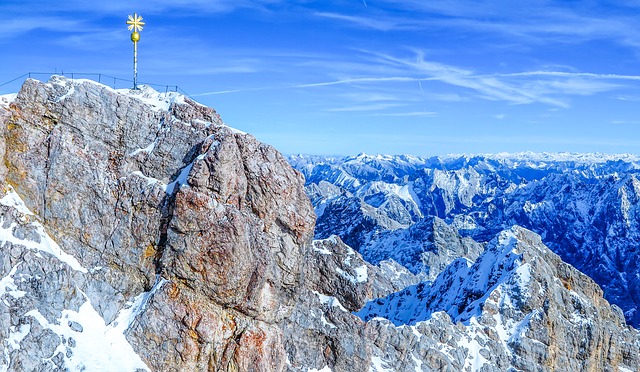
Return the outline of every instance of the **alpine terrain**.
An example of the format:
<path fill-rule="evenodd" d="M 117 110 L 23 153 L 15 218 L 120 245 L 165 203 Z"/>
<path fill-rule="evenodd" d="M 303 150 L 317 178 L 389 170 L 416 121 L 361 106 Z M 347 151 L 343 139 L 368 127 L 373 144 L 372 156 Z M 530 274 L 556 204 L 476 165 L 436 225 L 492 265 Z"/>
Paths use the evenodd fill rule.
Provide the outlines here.
<path fill-rule="evenodd" d="M 47 83 L 28 79 L 17 94 L 0 97 L 0 343 L 0 371 L 552 371 L 640 371 L 638 296 L 640 278 L 637 263 L 639 201 L 638 160 L 632 157 L 523 155 L 427 159 L 408 157 L 284 157 L 272 147 L 224 124 L 215 111 L 177 93 L 159 93 L 146 86 L 138 90 L 115 90 L 95 82 L 54 76 Z"/>
<path fill-rule="evenodd" d="M 486 243 L 503 230 L 517 224 L 538 233 L 545 244 L 565 261 L 595 280 L 604 290 L 605 298 L 622 309 L 628 324 L 640 328 L 640 158 L 630 155 L 613 156 L 598 154 L 540 154 L 525 153 L 439 158 L 424 158 L 404 156 L 377 156 L 361 155 L 349 158 L 293 156 L 289 161 L 307 177 L 307 190 L 318 215 L 316 238 L 324 238 L 335 233 L 372 263 L 391 258 L 426 280 L 432 280 L 447 264 L 460 256 L 474 262 L 483 248 L 474 242 Z M 457 234 L 462 235 L 462 240 L 450 240 Z"/>

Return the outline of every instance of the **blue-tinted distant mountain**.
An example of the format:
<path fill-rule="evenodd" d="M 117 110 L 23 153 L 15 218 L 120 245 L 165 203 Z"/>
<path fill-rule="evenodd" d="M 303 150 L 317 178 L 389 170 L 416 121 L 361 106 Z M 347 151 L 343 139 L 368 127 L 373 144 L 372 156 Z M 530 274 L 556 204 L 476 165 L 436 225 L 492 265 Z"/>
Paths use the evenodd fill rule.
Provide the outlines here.
<path fill-rule="evenodd" d="M 603 288 L 606 298 L 623 309 L 628 322 L 636 327 L 640 326 L 640 269 L 638 265 L 638 251 L 640 247 L 640 158 L 634 155 L 520 153 L 488 155 L 436 157 L 389 156 L 321 157 L 293 156 L 288 159 L 307 179 L 307 190 L 318 215 L 316 238 L 324 238 L 335 233 L 370 261 L 393 258 L 414 272 L 425 274 L 423 263 L 408 263 L 407 257 L 421 257 L 430 248 L 425 248 L 425 237 L 433 234 L 434 225 L 423 221 L 435 217 L 443 220 L 461 234 L 486 243 L 503 229 L 519 225 L 537 232 L 546 244 L 563 259 L 591 277 Z M 416 230 L 427 230 L 419 235 Z M 405 256 L 405 262 L 396 258 Z"/>

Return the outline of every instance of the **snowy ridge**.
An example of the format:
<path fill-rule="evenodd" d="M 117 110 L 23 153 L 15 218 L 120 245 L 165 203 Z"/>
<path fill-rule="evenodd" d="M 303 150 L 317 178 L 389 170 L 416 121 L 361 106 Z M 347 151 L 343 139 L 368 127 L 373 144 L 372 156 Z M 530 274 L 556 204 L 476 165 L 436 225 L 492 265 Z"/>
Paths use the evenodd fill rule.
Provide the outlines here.
<path fill-rule="evenodd" d="M 320 156 L 302 155 L 289 156 L 289 160 L 292 166 L 304 174 L 309 183 L 318 183 L 321 179 L 340 186 L 346 187 L 351 191 L 356 190 L 347 186 L 365 184 L 361 181 L 382 181 L 400 184 L 405 176 L 409 177 L 424 170 L 458 170 L 468 168 L 475 168 L 479 173 L 492 172 L 497 172 L 504 174 L 505 169 L 520 175 L 522 171 L 544 171 L 561 172 L 572 169 L 589 170 L 593 167 L 614 166 L 624 163 L 629 164 L 632 170 L 640 170 L 640 157 L 633 154 L 573 153 L 544 153 L 523 152 L 515 153 L 480 154 L 474 155 L 465 154 L 459 155 L 455 154 L 437 157 L 424 157 L 404 155 L 397 156 L 381 155 L 334 156 L 325 158 Z"/>
<path fill-rule="evenodd" d="M 20 219 L 28 224 L 35 229 L 37 240 L 30 240 L 17 237 L 14 232 L 17 224 L 13 223 L 6 227 L 0 227 L 0 241 L 21 245 L 29 249 L 36 250 L 50 254 L 68 265 L 75 270 L 85 273 L 87 273 L 87 269 L 78 262 L 76 258 L 64 252 L 60 247 L 45 231 L 44 227 L 37 221 L 31 221 L 34 214 L 29 210 L 16 192 L 9 186 L 5 191 L 6 193 L 4 197 L 0 199 L 0 204 L 13 208 L 22 215 Z M 3 226 L 7 224 L 0 224 Z"/>
<path fill-rule="evenodd" d="M 56 100 L 61 101 L 75 93 L 75 86 L 83 84 L 92 84 L 99 85 L 103 88 L 116 93 L 133 97 L 152 107 L 155 110 L 168 111 L 170 107 L 173 103 L 180 104 L 184 103 L 185 96 L 176 92 L 169 92 L 161 93 L 146 85 L 139 85 L 139 89 L 135 90 L 131 89 L 114 89 L 108 86 L 89 79 L 70 79 L 60 76 L 52 76 L 47 84 L 52 86 L 55 85 L 63 88 L 63 94 Z"/>
<path fill-rule="evenodd" d="M 169 92 L 161 93 L 146 85 L 140 85 L 138 90 L 120 89 L 116 90 L 116 92 L 134 97 L 138 99 L 152 107 L 156 110 L 165 111 L 169 111 L 172 104 L 184 104 L 185 97 L 183 95 L 176 92 Z"/>
<path fill-rule="evenodd" d="M 540 153 L 532 152 L 522 152 L 518 153 L 503 153 L 489 154 L 467 155 L 467 157 L 471 158 L 479 156 L 499 160 L 523 161 L 544 162 L 573 162 L 590 164 L 597 163 L 602 163 L 610 161 L 640 162 L 640 157 L 633 154 L 616 154 L 594 153 L 572 153 L 566 152 L 550 153 L 544 152 Z M 452 155 L 451 157 L 456 157 Z"/>
<path fill-rule="evenodd" d="M 507 370 L 507 365 L 520 370 L 537 370 L 549 357 L 548 350 L 559 346 L 564 349 L 557 351 L 567 363 L 565 370 L 583 370 L 592 363 L 589 342 L 615 333 L 620 343 L 616 347 L 638 348 L 638 332 L 629 328 L 625 329 L 622 315 L 602 299 L 599 287 L 584 275 L 563 262 L 544 245 L 536 234 L 517 226 L 502 232 L 489 243 L 484 253 L 472 264 L 464 259 L 455 260 L 431 283 L 417 284 L 383 298 L 370 301 L 364 308 L 354 314 L 377 327 L 389 328 L 391 333 L 399 332 L 409 339 L 408 344 L 413 345 L 411 359 L 415 368 L 424 365 L 420 356 L 429 355 L 429 350 L 435 350 L 447 356 L 448 369 L 469 371 L 490 370 Z M 394 365 L 393 347 L 374 350 L 382 365 Z M 632 357 L 625 362 L 611 361 L 624 371 L 624 363 L 636 363 Z M 578 350 L 573 347 L 577 344 L 581 345 Z"/>
<path fill-rule="evenodd" d="M 172 106 L 185 104 L 188 99 L 189 103 L 202 106 L 201 104 L 177 92 L 159 92 L 147 85 L 139 85 L 137 90 L 129 89 L 114 89 L 108 86 L 89 79 L 71 79 L 61 76 L 53 75 L 46 84 L 53 87 L 59 87 L 60 95 L 57 100 L 61 101 L 74 94 L 77 86 L 83 84 L 89 84 L 96 85 L 111 92 L 133 98 L 148 106 L 154 111 L 158 111 L 165 112 L 170 111 Z M 0 96 L 0 105 L 5 105 L 4 101 L 8 104 L 16 98 L 16 94 Z M 139 149 L 140 152 L 150 152 L 153 148 L 153 143 L 146 147 Z M 246 134 L 237 129 L 224 125 L 235 133 Z M 205 123 L 210 126 L 213 123 Z"/>
<path fill-rule="evenodd" d="M 510 301 L 510 294 L 516 293 L 519 301 L 524 301 L 528 290 L 527 286 L 531 278 L 529 265 L 522 263 L 522 257 L 516 245 L 517 239 L 512 230 L 502 232 L 490 245 L 475 263 L 471 264 L 467 259 L 461 258 L 454 261 L 431 284 L 423 283 L 408 287 L 383 299 L 377 299 L 370 302 L 356 314 L 364 320 L 380 317 L 388 319 L 398 326 L 405 324 L 412 325 L 430 318 L 433 312 L 444 311 L 456 322 L 468 323 L 471 318 L 479 316 L 483 305 L 495 290 L 505 295 L 504 301 Z"/>
<path fill-rule="evenodd" d="M 640 162 L 640 158 L 638 155 L 626 153 L 618 154 L 596 153 L 549 152 L 535 152 L 528 151 L 524 152 L 506 153 L 508 152 L 494 153 L 462 154 L 452 154 L 436 157 L 425 157 L 409 155 L 374 155 L 360 154 L 354 157 L 346 157 L 346 162 L 369 161 L 374 161 L 383 162 L 389 164 L 395 164 L 416 165 L 421 166 L 438 159 L 444 162 L 465 160 L 470 161 L 474 159 L 486 159 L 506 161 L 520 161 L 537 163 L 548 162 L 554 163 L 558 162 L 595 163 L 602 163 L 610 161 Z"/>
<path fill-rule="evenodd" d="M 20 261 L 0 280 L 0 301 L 16 315 L 20 317 L 19 324 L 0 332 L 4 339 L 0 338 L 0 343 L 3 347 L 0 357 L 0 372 L 12 371 L 12 356 L 21 351 L 23 342 L 38 343 L 44 328 L 55 334 L 58 343 L 50 357 L 42 359 L 41 365 L 36 368 L 52 369 L 57 365 L 63 365 L 67 370 L 74 371 L 90 370 L 131 371 L 150 370 L 135 352 L 125 337 L 125 332 L 145 308 L 155 293 L 166 281 L 159 277 L 152 290 L 139 295 L 122 309 L 111 324 L 107 324 L 84 293 L 71 281 L 72 289 L 65 289 L 70 293 L 79 294 L 83 301 L 79 306 L 57 310 L 61 316 L 51 320 L 51 310 L 48 304 L 44 307 L 38 302 L 43 294 L 31 292 L 31 282 L 45 280 L 46 272 L 34 275 L 27 274 L 29 267 L 27 263 Z M 16 192 L 10 186 L 5 189 L 5 196 L 0 199 L 0 205 L 7 209 L 2 217 L 2 226 L 7 226 L 0 229 L 0 240 L 3 246 L 23 247 L 27 252 L 34 251 L 36 259 L 58 261 L 62 265 L 57 265 L 58 275 L 74 275 L 61 273 L 75 272 L 79 275 L 88 274 L 88 270 L 81 265 L 74 257 L 64 252 L 57 243 L 53 241 Z M 45 289 L 50 283 L 46 282 L 39 285 Z M 67 305 L 72 305 L 75 300 L 71 300 Z M 35 367 L 23 366 L 27 370 Z M 10 222 L 11 218 L 20 222 Z M 31 335 L 36 329 L 38 334 Z M 55 295 L 55 291 L 46 295 Z"/>

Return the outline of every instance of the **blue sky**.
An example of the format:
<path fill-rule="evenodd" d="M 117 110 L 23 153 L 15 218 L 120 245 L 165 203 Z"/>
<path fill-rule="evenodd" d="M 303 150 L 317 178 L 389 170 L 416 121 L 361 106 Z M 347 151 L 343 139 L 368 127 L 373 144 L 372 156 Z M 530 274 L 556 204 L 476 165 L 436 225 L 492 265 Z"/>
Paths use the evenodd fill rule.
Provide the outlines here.
<path fill-rule="evenodd" d="M 358 0 L 340 1 L 289 0 L 237 0 L 83 1 L 1 0 L 0 5 L 0 85 L 27 72 L 94 72 L 130 79 L 132 74 L 132 45 L 125 23 L 128 14 L 139 12 L 147 24 L 141 35 L 139 58 L 139 81 L 179 86 L 199 102 L 215 108 L 229 125 L 250 133 L 285 153 L 342 154 L 372 153 L 429 155 L 531 151 L 570 152 L 640 153 L 640 0 L 600 1 L 538 1 Z M 19 81 L 0 87 L 0 94 L 18 91 Z"/>

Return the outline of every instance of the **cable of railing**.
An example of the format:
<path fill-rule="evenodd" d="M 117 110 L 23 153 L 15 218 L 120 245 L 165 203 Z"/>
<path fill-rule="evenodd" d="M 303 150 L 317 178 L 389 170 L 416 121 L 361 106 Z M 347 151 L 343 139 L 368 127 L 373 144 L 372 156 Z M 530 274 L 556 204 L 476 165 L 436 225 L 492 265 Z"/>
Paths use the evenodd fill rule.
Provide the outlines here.
<path fill-rule="evenodd" d="M 84 72 L 72 72 L 56 71 L 54 72 L 29 72 L 0 85 L 2 87 L 26 77 L 31 78 L 35 76 L 52 76 L 56 75 L 69 77 L 73 80 L 75 80 L 77 75 L 79 78 L 86 77 L 97 77 L 97 82 L 102 84 L 103 78 L 113 80 L 112 88 L 116 89 L 118 82 L 129 83 L 133 83 L 133 80 L 120 78 L 113 76 L 100 73 Z M 159 90 L 164 87 L 165 93 L 172 92 L 180 93 L 191 99 L 193 99 L 189 94 L 177 85 L 169 85 L 143 82 L 139 82 L 140 85 L 147 85 L 158 89 Z"/>
<path fill-rule="evenodd" d="M 185 91 L 177 86 L 176 87 L 176 92 L 180 93 L 192 100 L 195 101 L 195 99 Z"/>
<path fill-rule="evenodd" d="M 0 87 L 7 85 L 13 82 L 23 78 L 27 76 L 29 74 L 25 74 L 21 76 L 20 76 L 0 85 Z"/>

